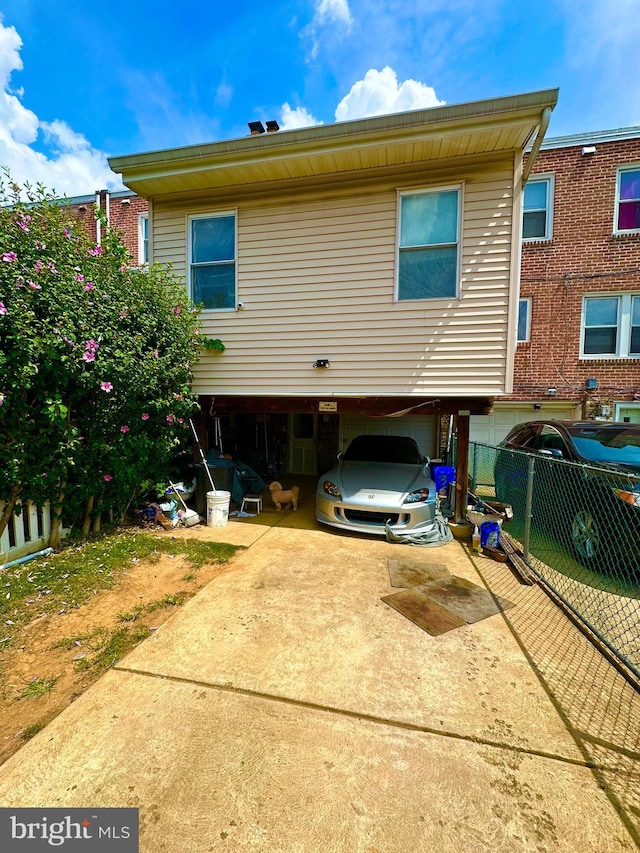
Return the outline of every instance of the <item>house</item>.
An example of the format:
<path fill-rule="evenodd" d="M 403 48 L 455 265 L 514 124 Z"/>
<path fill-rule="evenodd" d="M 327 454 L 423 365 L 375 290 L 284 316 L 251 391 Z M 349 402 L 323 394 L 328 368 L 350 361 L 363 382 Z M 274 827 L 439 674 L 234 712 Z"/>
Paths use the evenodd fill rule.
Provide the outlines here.
<path fill-rule="evenodd" d="M 61 200 L 64 204 L 68 205 L 73 216 L 85 222 L 89 234 L 97 243 L 102 239 L 101 226 L 95 218 L 95 209 L 101 209 L 106 217 L 107 223 L 121 234 L 124 243 L 131 255 L 135 265 L 140 266 L 148 262 L 148 220 L 147 201 L 129 190 L 119 191 L 100 190 L 92 195 L 78 196 Z"/>
<path fill-rule="evenodd" d="M 201 400 L 208 443 L 245 460 L 260 472 L 315 475 L 331 466 L 338 450 L 360 431 L 412 434 L 426 454 L 436 454 L 442 416 L 455 416 L 460 434 L 468 432 L 469 416 L 489 413 L 495 399 L 512 394 L 518 312 L 522 185 L 532 167 L 557 99 L 557 89 L 289 131 L 264 132 L 260 122 L 251 123 L 258 132 L 240 139 L 109 159 L 131 191 L 149 201 L 149 259 L 172 266 L 196 302 L 204 304 L 201 334 L 224 341 L 224 353 L 205 352 L 195 369 L 195 388 Z"/>
<path fill-rule="evenodd" d="M 547 139 L 543 142 L 525 188 L 519 313 L 513 391 L 495 402 L 491 416 L 471 418 L 471 438 L 491 444 L 500 440 L 514 424 L 539 417 L 640 421 L 640 126 Z"/>

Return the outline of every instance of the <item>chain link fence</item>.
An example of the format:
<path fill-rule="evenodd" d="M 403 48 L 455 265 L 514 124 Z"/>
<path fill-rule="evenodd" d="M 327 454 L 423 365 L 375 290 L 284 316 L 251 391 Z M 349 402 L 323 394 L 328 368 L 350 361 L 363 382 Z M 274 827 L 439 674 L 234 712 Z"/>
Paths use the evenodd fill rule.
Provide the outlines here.
<path fill-rule="evenodd" d="M 469 473 L 472 491 L 481 498 L 495 499 L 513 506 L 513 519 L 502 528 L 532 570 L 636 676 L 640 678 L 640 478 L 619 474 L 603 468 L 577 464 L 537 453 L 533 454 L 476 443 L 470 445 Z"/>

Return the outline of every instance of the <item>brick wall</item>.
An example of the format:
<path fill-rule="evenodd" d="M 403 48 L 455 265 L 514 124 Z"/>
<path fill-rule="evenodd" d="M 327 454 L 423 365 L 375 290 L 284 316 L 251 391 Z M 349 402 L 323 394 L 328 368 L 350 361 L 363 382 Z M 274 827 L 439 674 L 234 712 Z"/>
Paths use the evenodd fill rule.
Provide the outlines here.
<path fill-rule="evenodd" d="M 134 266 L 143 263 L 139 251 L 139 214 L 147 211 L 148 205 L 146 200 L 134 195 L 122 197 L 112 195 L 109 200 L 109 219 L 110 227 L 119 232 L 125 245 L 131 254 Z M 72 213 L 80 220 L 84 221 L 92 239 L 96 240 L 95 197 L 71 204 Z M 103 191 L 100 203 L 102 208 L 106 208 L 106 197 Z"/>
<path fill-rule="evenodd" d="M 554 173 L 555 177 L 554 211 L 552 240 L 542 243 L 524 243 L 522 249 L 521 296 L 532 298 L 530 342 L 518 344 L 515 363 L 513 400 L 541 399 L 549 386 L 557 389 L 556 399 L 584 401 L 586 415 L 603 405 L 611 405 L 613 401 L 632 400 L 634 393 L 640 393 L 640 359 L 580 359 L 582 299 L 584 294 L 640 292 L 640 235 L 613 236 L 613 229 L 617 166 L 640 162 L 640 135 L 637 139 L 598 143 L 595 154 L 582 156 L 582 145 L 540 151 L 532 174 Z M 596 393 L 587 393 L 584 388 L 587 377 L 597 378 L 598 386 Z"/>

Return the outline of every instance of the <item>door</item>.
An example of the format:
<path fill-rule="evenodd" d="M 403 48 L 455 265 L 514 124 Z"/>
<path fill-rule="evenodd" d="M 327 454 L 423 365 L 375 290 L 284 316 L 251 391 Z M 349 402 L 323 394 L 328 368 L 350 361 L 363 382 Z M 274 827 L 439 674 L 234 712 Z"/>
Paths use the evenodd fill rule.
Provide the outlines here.
<path fill-rule="evenodd" d="M 289 471 L 293 474 L 317 475 L 316 447 L 317 429 L 317 414 L 292 414 L 290 418 L 290 458 Z"/>

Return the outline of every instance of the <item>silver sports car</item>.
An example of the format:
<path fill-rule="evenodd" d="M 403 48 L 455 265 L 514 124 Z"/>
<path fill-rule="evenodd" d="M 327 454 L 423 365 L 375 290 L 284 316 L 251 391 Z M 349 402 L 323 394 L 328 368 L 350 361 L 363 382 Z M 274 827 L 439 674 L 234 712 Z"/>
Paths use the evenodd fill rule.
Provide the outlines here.
<path fill-rule="evenodd" d="M 345 452 L 338 453 L 338 464 L 319 479 L 316 494 L 316 518 L 319 522 L 347 530 L 382 535 L 387 533 L 387 524 L 394 533 L 412 532 L 425 533 L 435 528 L 436 488 L 430 474 L 428 459 L 421 454 L 414 439 L 403 436 L 375 435 L 360 435 L 352 440 Z"/>

